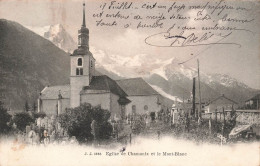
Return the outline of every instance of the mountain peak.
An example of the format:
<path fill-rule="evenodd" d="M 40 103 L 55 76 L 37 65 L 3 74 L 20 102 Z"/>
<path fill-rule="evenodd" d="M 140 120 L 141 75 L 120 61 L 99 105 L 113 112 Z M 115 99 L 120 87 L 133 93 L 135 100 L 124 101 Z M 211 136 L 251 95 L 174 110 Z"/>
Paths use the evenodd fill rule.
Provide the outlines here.
<path fill-rule="evenodd" d="M 31 30 L 49 40 L 61 49 L 62 49 L 67 52 L 71 52 L 70 53 L 75 49 L 77 48 L 77 44 L 66 30 L 62 24 L 56 24 L 52 25 L 49 25 L 41 27 L 35 27 L 27 26 L 27 28 Z"/>
<path fill-rule="evenodd" d="M 55 25 L 51 25 L 49 29 L 49 31 L 54 37 L 54 35 L 58 35 L 58 33 L 62 33 L 66 30 L 64 28 L 61 24 L 57 24 Z M 46 31 L 45 33 L 47 33 Z M 44 35 L 45 37 L 45 34 Z"/>

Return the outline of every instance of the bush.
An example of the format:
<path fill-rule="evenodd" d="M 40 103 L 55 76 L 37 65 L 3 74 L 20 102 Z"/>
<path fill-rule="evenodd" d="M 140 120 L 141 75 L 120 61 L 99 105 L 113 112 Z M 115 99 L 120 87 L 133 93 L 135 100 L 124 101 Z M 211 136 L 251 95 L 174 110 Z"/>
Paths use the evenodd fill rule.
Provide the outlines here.
<path fill-rule="evenodd" d="M 109 139 L 112 134 L 113 130 L 113 129 L 112 125 L 108 122 L 103 122 L 100 127 L 100 132 L 99 130 L 100 134 L 99 132 L 100 139 Z"/>
<path fill-rule="evenodd" d="M 46 113 L 42 112 L 38 112 L 36 113 L 32 112 L 33 118 L 33 119 L 42 118 L 46 117 Z"/>
<path fill-rule="evenodd" d="M 34 122 L 33 118 L 30 116 L 28 112 L 23 112 L 15 114 L 14 119 L 13 117 L 13 121 L 16 125 L 19 130 L 24 131 L 25 131 L 26 126 L 32 124 L 30 123 Z"/>
<path fill-rule="evenodd" d="M 9 132 L 11 129 L 11 128 L 8 124 L 9 120 L 10 122 L 11 117 L 12 116 L 7 113 L 7 109 L 5 108 L 4 107 L 2 102 L 0 100 L 0 134 L 4 134 Z"/>
<path fill-rule="evenodd" d="M 107 139 L 111 136 L 112 132 L 112 127 L 108 120 L 110 117 L 110 112 L 106 110 L 104 110 L 99 107 L 94 107 L 93 109 L 90 104 L 84 103 L 78 107 L 71 109 L 67 109 L 65 113 L 60 115 L 59 114 L 58 120 L 61 125 L 61 127 L 65 129 L 67 132 L 69 136 L 76 136 L 77 140 L 81 143 L 83 143 L 89 140 L 93 140 L 94 136 L 92 135 L 95 135 L 97 139 Z M 95 126 L 94 133 L 91 133 L 92 127 L 91 129 L 91 124 L 94 119 L 95 121 Z"/>
<path fill-rule="evenodd" d="M 145 129 L 145 125 L 146 125 L 144 120 L 143 119 L 139 114 L 137 119 L 137 116 L 133 122 L 132 126 L 132 130 L 134 134 L 139 134 Z"/>

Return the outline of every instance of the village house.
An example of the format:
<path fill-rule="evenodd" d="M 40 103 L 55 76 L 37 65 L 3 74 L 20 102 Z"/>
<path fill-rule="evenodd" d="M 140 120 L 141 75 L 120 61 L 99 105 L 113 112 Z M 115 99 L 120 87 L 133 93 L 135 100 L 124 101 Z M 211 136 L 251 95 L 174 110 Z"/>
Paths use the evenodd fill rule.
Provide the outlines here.
<path fill-rule="evenodd" d="M 227 110 L 237 109 L 238 107 L 238 103 L 228 98 L 223 94 L 222 95 L 215 99 L 211 101 L 206 105 L 205 106 L 205 113 L 211 113 L 216 111 L 218 112 L 222 112 L 224 108 L 225 112 Z"/>
<path fill-rule="evenodd" d="M 45 112 L 48 116 L 57 115 L 64 113 L 66 108 L 74 108 L 79 106 L 83 103 L 88 103 L 94 106 L 99 106 L 103 109 L 109 110 L 111 113 L 111 119 L 122 119 L 126 118 L 126 114 L 135 113 L 141 114 L 149 112 L 157 112 L 161 110 L 166 110 L 171 108 L 173 101 L 164 97 L 157 92 L 141 78 L 137 78 L 121 80 L 116 81 L 105 75 L 97 75 L 95 72 L 95 59 L 89 49 L 89 31 L 85 23 L 85 4 L 83 4 L 83 22 L 81 28 L 78 32 L 78 48 L 70 56 L 70 85 L 47 86 L 42 90 L 38 99 L 38 112 Z"/>
<path fill-rule="evenodd" d="M 258 94 L 253 97 L 249 99 L 245 102 L 247 110 L 248 109 L 252 109 L 259 110 L 260 108 L 260 94 Z"/>

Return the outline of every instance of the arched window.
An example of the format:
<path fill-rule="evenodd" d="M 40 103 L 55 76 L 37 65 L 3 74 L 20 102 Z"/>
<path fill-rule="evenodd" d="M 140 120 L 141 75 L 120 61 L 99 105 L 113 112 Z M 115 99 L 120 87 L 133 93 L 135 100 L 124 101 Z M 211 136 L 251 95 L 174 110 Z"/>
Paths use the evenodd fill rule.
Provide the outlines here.
<path fill-rule="evenodd" d="M 78 58 L 78 63 L 77 61 L 78 66 L 82 66 L 82 58 Z"/>
<path fill-rule="evenodd" d="M 148 110 L 148 106 L 146 104 L 144 107 L 144 110 Z"/>

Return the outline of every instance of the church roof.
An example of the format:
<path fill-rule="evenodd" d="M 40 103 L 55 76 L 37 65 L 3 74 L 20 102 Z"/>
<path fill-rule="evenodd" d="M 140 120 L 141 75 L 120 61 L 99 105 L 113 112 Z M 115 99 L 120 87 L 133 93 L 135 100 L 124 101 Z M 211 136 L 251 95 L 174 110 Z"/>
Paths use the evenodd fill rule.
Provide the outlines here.
<path fill-rule="evenodd" d="M 99 76 L 93 76 L 91 82 L 89 86 L 87 86 L 83 87 L 83 90 L 102 90 L 110 92 L 115 94 L 121 97 L 127 96 L 127 94 L 122 89 L 116 82 L 116 81 L 105 75 L 101 75 Z"/>
<path fill-rule="evenodd" d="M 121 88 L 125 91 L 128 96 L 147 96 L 151 95 L 160 94 L 156 91 L 147 83 L 141 78 L 129 78 L 131 79 L 126 79 L 118 80 L 116 81 Z"/>
<path fill-rule="evenodd" d="M 71 56 L 84 55 L 92 55 L 92 53 L 87 49 L 89 48 L 81 47 L 76 49 L 75 49 L 73 53 L 72 55 L 71 53 Z"/>
<path fill-rule="evenodd" d="M 62 98 L 64 98 L 69 99 L 70 97 L 70 85 L 60 85 L 56 86 L 52 86 L 46 87 L 42 90 L 41 95 L 41 99 L 58 99 L 59 94 L 61 94 Z"/>

